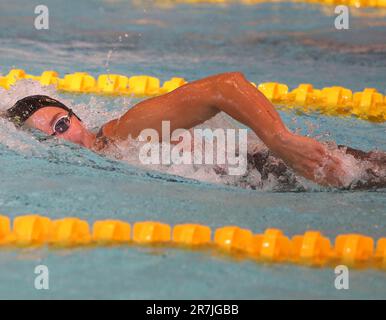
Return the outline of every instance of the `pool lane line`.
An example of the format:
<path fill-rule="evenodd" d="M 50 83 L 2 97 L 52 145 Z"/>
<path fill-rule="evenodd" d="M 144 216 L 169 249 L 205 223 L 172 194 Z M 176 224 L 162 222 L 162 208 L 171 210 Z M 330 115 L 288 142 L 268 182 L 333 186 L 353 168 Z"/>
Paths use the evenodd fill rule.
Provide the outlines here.
<path fill-rule="evenodd" d="M 301 84 L 292 90 L 285 84 L 274 82 L 268 82 L 259 84 L 251 83 L 255 86 L 279 109 L 307 113 L 314 113 L 332 116 L 352 116 L 372 122 L 386 122 L 386 97 L 374 88 L 366 88 L 361 92 L 356 92 L 340 86 L 334 86 L 317 89 L 311 84 Z M 100 74 L 97 79 L 85 72 L 78 72 L 67 74 L 61 79 L 56 71 L 44 71 L 40 76 L 28 75 L 21 69 L 13 69 L 5 76 L 0 78 L 0 86 L 7 90 L 18 81 L 24 79 L 32 79 L 39 82 L 43 86 L 53 85 L 58 91 L 86 94 L 132 96 L 140 98 L 156 96 L 170 92 L 187 83 L 186 79 L 179 77 L 173 77 L 162 84 L 158 78 L 145 75 L 138 75 L 129 77 L 117 74 Z"/>
<path fill-rule="evenodd" d="M 345 5 L 358 8 L 386 8 L 386 0 L 155 0 L 155 3 L 159 5 L 170 5 L 182 3 L 185 4 L 216 4 L 220 5 L 233 4 L 238 4 L 251 5 L 267 3 L 278 3 L 283 2 L 302 3 L 315 4 L 335 6 L 340 5 Z"/>
<path fill-rule="evenodd" d="M 346 234 L 338 235 L 333 243 L 319 231 L 308 230 L 302 235 L 296 235 L 289 239 L 281 230 L 273 228 L 268 229 L 262 234 L 255 234 L 250 230 L 234 226 L 228 226 L 220 227 L 214 230 L 207 226 L 193 223 L 171 225 L 164 223 L 152 221 L 136 222 L 132 225 L 125 221 L 108 219 L 95 221 L 91 228 L 87 221 L 75 217 L 71 217 L 55 220 L 35 214 L 14 217 L 12 224 L 9 217 L 0 215 L 0 249 L 10 249 L 30 247 L 38 247 L 47 245 L 53 248 L 99 247 L 124 246 L 160 246 L 199 250 L 210 248 L 219 253 L 232 257 L 242 257 L 260 262 L 277 263 L 289 263 L 314 267 L 345 265 L 358 269 L 374 268 L 386 270 L 386 237 L 378 239 L 375 247 L 375 240 L 371 237 L 359 234 Z"/>

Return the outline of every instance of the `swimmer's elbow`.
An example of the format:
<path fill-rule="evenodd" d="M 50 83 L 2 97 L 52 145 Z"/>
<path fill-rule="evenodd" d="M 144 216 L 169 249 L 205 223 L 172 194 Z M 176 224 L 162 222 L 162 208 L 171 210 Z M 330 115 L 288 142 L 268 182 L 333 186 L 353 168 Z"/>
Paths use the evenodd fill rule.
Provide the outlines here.
<path fill-rule="evenodd" d="M 223 73 L 218 76 L 220 81 L 224 82 L 228 84 L 232 84 L 235 85 L 241 82 L 243 82 L 247 81 L 245 76 L 242 72 L 234 71 L 236 72 L 231 72 Z"/>

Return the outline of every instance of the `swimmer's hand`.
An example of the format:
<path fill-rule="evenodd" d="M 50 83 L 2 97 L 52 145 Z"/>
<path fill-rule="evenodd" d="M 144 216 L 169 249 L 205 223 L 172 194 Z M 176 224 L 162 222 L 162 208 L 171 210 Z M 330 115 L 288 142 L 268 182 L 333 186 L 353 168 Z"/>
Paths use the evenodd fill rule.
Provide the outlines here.
<path fill-rule="evenodd" d="M 307 137 L 291 134 L 289 134 L 280 148 L 274 152 L 280 157 L 298 174 L 321 185 L 335 187 L 342 187 L 347 184 L 346 173 L 343 168 L 341 160 L 329 152 L 326 146 L 315 140 Z"/>

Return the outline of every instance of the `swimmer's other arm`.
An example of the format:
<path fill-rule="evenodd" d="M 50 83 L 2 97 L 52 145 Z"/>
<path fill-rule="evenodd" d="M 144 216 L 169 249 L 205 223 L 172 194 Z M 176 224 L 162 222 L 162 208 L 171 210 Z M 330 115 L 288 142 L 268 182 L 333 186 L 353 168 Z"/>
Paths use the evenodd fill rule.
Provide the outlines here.
<path fill-rule="evenodd" d="M 271 102 L 240 73 L 232 72 L 212 76 L 186 84 L 167 94 L 142 101 L 129 110 L 121 117 L 105 124 L 103 128 L 103 135 L 115 139 L 125 139 L 130 135 L 136 138 L 142 130 L 150 128 L 157 130 L 162 138 L 161 126 L 163 121 L 170 121 L 171 132 L 179 128 L 189 129 L 211 118 L 221 111 L 226 113 L 235 119 L 252 129 L 256 134 L 276 155 L 282 159 L 299 174 L 318 183 L 325 185 L 338 186 L 343 185 L 340 178 L 343 174 L 339 160 L 329 155 L 325 147 L 315 140 L 291 133 L 286 127 Z"/>

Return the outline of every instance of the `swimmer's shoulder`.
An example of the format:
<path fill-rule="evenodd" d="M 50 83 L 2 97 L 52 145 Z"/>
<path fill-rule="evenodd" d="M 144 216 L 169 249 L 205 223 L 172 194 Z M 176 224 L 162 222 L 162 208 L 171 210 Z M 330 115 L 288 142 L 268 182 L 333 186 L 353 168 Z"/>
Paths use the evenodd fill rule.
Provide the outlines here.
<path fill-rule="evenodd" d="M 96 138 L 94 143 L 93 148 L 95 151 L 101 151 L 109 146 L 113 143 L 113 140 L 111 138 L 106 135 L 105 135 L 103 130 L 104 126 L 102 126 L 98 131 L 96 135 Z"/>

